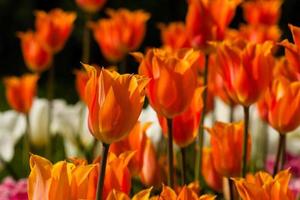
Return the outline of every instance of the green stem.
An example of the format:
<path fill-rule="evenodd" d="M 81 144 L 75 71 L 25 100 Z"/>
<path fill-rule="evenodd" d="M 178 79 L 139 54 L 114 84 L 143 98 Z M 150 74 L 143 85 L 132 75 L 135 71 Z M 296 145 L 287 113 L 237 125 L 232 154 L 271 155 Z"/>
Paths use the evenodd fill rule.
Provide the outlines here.
<path fill-rule="evenodd" d="M 29 170 L 29 164 L 28 166 L 29 162 L 29 158 L 30 146 L 30 121 L 28 112 L 25 116 L 26 120 L 26 132 L 25 132 L 23 141 L 24 149 L 23 154 L 24 152 L 24 166 L 26 166 L 26 170 Z"/>
<path fill-rule="evenodd" d="M 229 116 L 229 121 L 230 123 L 234 122 L 234 106 L 231 104 L 229 108 L 230 109 L 229 113 L 230 111 Z"/>
<path fill-rule="evenodd" d="M 0 164 L 1 162 L 4 166 L 4 168 L 9 174 L 10 175 L 16 180 L 18 180 L 20 178 L 16 172 L 15 171 L 13 166 L 8 162 L 6 162 L 0 155 Z"/>
<path fill-rule="evenodd" d="M 280 170 L 283 170 L 284 168 L 286 157 L 286 135 L 285 134 L 281 134 L 283 135 L 283 141 L 281 153 L 282 158 L 281 161 L 281 165 Z"/>
<path fill-rule="evenodd" d="M 229 191 L 230 199 L 230 200 L 234 200 L 234 181 L 230 178 L 228 178 Z"/>
<path fill-rule="evenodd" d="M 46 157 L 51 160 L 52 149 L 51 134 L 51 126 L 52 118 L 53 106 L 54 90 L 55 72 L 55 70 L 54 65 L 52 65 L 49 70 L 48 73 L 48 86 L 47 90 L 48 104 L 48 143 L 46 147 Z"/>
<path fill-rule="evenodd" d="M 183 186 L 184 185 L 186 184 L 186 169 L 187 171 L 186 166 L 186 152 L 184 147 L 182 147 L 181 149 L 180 147 L 181 153 L 181 180 L 182 178 L 181 182 Z"/>
<path fill-rule="evenodd" d="M 283 149 L 285 145 L 284 146 L 285 140 L 285 136 L 286 138 L 285 134 L 283 134 L 279 133 L 279 140 L 277 152 L 275 161 L 273 171 L 273 175 L 274 177 L 277 173 L 279 168 L 280 163 L 280 159 L 283 155 Z M 283 158 L 282 161 L 283 163 Z"/>
<path fill-rule="evenodd" d="M 208 60 L 209 56 L 210 55 L 206 54 L 205 58 L 204 79 L 204 81 L 203 86 L 206 87 L 202 95 L 203 107 L 202 111 L 200 124 L 198 138 L 197 143 L 198 141 L 198 147 L 196 153 L 195 173 L 195 180 L 200 182 L 198 183 L 201 184 L 203 180 L 202 179 L 202 158 L 203 152 L 204 134 L 204 125 L 205 115 L 207 107 L 207 91 L 208 73 Z"/>
<path fill-rule="evenodd" d="M 244 128 L 243 143 L 242 160 L 242 177 L 245 177 L 247 170 L 247 166 L 248 150 L 247 146 L 248 147 L 249 130 L 249 108 L 248 106 L 244 106 Z"/>
<path fill-rule="evenodd" d="M 108 144 L 103 143 L 103 148 L 101 162 L 99 163 L 100 165 L 100 173 L 98 178 L 97 193 L 96 199 L 98 200 L 102 200 L 102 196 L 104 184 L 105 176 L 106 164 L 110 145 Z"/>
<path fill-rule="evenodd" d="M 88 23 L 92 17 L 92 15 L 88 13 L 86 13 L 86 20 L 83 31 L 83 37 L 82 39 L 83 43 L 82 58 L 82 62 L 86 64 L 89 64 L 90 60 L 90 47 L 91 35 L 90 30 L 88 26 Z"/>
<path fill-rule="evenodd" d="M 167 119 L 168 131 L 168 162 L 169 168 L 168 185 L 172 188 L 174 188 L 174 169 L 173 165 L 174 161 L 173 154 L 173 142 L 172 125 L 172 119 Z"/>

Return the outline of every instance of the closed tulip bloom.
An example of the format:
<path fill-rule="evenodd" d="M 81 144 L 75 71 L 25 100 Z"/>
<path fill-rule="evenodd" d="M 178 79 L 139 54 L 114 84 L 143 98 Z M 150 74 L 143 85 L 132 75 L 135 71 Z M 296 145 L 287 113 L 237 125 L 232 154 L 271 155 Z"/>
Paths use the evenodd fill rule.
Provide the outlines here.
<path fill-rule="evenodd" d="M 292 82 L 287 79 L 283 77 L 277 77 L 272 83 L 272 84 L 265 94 L 266 107 L 268 115 L 268 121 L 271 126 L 275 129 L 281 133 L 289 132 L 297 128 L 300 124 L 300 81 Z"/>
<path fill-rule="evenodd" d="M 291 30 L 294 42 L 294 44 L 289 42 L 288 40 L 285 40 L 280 43 L 285 49 L 285 56 L 290 66 L 294 72 L 298 74 L 299 77 L 300 75 L 300 27 L 292 26 L 294 25 L 289 25 L 290 30 Z"/>
<path fill-rule="evenodd" d="M 26 74 L 19 78 L 17 77 L 8 77 L 4 79 L 4 83 L 6 88 L 6 97 L 9 104 L 13 109 L 19 112 L 26 114 L 29 112 L 32 105 L 33 100 L 36 94 L 37 82 L 40 76 L 31 74 Z"/>
<path fill-rule="evenodd" d="M 56 53 L 61 50 L 64 46 L 72 31 L 73 27 L 73 22 L 74 22 L 76 18 L 76 14 L 73 12 L 66 12 L 60 9 L 54 9 L 47 13 L 43 11 L 37 11 L 36 14 L 36 18 L 35 25 L 37 32 L 37 36 L 44 46 L 51 51 L 51 52 Z"/>
<path fill-rule="evenodd" d="M 240 0 L 216 0 L 212 1 L 200 0 L 188 0 L 188 10 L 186 18 L 186 28 L 188 36 L 192 46 L 199 47 L 205 47 L 209 44 L 206 43 L 210 41 L 220 40 L 224 39 L 226 29 L 230 23 L 234 16 L 236 8 L 240 2 Z"/>
<path fill-rule="evenodd" d="M 143 75 L 150 78 L 150 81 L 146 89 L 147 95 L 151 105 L 158 114 L 167 118 L 171 118 L 185 111 L 191 103 L 195 91 L 198 85 L 197 80 L 197 68 L 194 66 L 200 54 L 192 49 L 181 49 L 176 51 L 172 51 L 167 49 L 149 49 L 145 56 L 139 53 L 132 54 L 140 61 L 139 74 Z"/>
<path fill-rule="evenodd" d="M 260 44 L 248 43 L 243 49 L 237 46 L 225 41 L 220 44 L 217 48 L 218 60 L 219 66 L 219 71 L 224 81 L 226 90 L 229 95 L 234 102 L 240 104 L 244 106 L 249 106 L 254 103 L 260 98 L 267 88 L 272 78 L 272 70 L 275 64 L 275 60 L 272 54 L 273 42 L 267 42 Z"/>
<path fill-rule="evenodd" d="M 118 10 L 109 10 L 108 14 L 110 18 L 106 19 L 101 19 L 95 23 L 91 23 L 91 27 L 94 33 L 94 37 L 100 48 L 102 53 L 105 58 L 112 62 L 117 62 L 123 59 L 128 52 L 136 50 L 140 45 L 144 38 L 146 31 L 146 21 L 150 18 L 150 14 L 147 13 L 142 10 L 132 11 L 125 9 L 120 9 Z"/>
<path fill-rule="evenodd" d="M 255 25 L 260 24 L 269 25 L 274 25 L 278 23 L 281 13 L 281 8 L 282 0 L 256 0 L 252 1 L 248 1 L 243 3 L 244 15 L 245 20 L 250 24 Z"/>
<path fill-rule="evenodd" d="M 37 72 L 42 72 L 48 69 L 49 68 L 52 61 L 52 55 L 49 50 L 47 50 L 39 40 L 34 32 L 28 31 L 29 32 L 22 33 L 18 33 L 18 36 L 21 40 L 21 46 L 23 57 L 27 67 L 32 71 Z"/>
<path fill-rule="evenodd" d="M 98 73 L 94 67 L 85 64 L 84 66 L 89 76 L 85 91 L 85 97 L 89 111 L 89 115 L 88 118 L 90 131 L 95 138 L 107 144 L 118 141 L 125 137 L 133 127 L 137 121 L 144 103 L 145 95 L 144 89 L 149 80 L 138 75 L 128 75 L 130 74 L 121 75 L 116 72 L 111 72 L 105 69 L 101 69 Z"/>
<path fill-rule="evenodd" d="M 173 49 L 177 49 L 190 47 L 190 45 L 186 32 L 185 24 L 181 22 L 173 22 L 167 25 L 161 24 L 159 27 L 161 31 L 161 39 L 164 46 L 167 46 Z"/>
<path fill-rule="evenodd" d="M 180 114 L 174 117 L 172 121 L 172 127 L 173 139 L 176 144 L 180 147 L 186 147 L 195 141 L 198 131 L 200 120 L 202 113 L 203 104 L 202 99 L 202 94 L 204 90 L 203 86 L 196 89 L 194 96 L 191 103 L 187 109 L 187 110 Z M 159 121 L 163 130 L 163 134 L 166 136 L 168 132 L 167 121 L 167 119 L 161 116 L 159 116 Z"/>
<path fill-rule="evenodd" d="M 86 12 L 90 13 L 94 13 L 100 10 L 106 2 L 108 0 L 76 0 L 77 5 L 83 10 Z"/>
<path fill-rule="evenodd" d="M 296 199 L 292 192 L 288 186 L 291 176 L 288 170 L 286 170 L 278 173 L 274 178 L 266 172 L 258 172 L 254 175 L 247 175 L 245 179 L 238 179 L 240 178 L 234 179 L 235 185 L 242 200 L 256 200 L 260 199 L 267 200 L 294 200 Z"/>
<path fill-rule="evenodd" d="M 239 176 L 241 170 L 242 158 L 243 137 L 244 131 L 244 126 L 243 122 L 232 123 L 228 123 L 216 122 L 212 128 L 208 129 L 211 137 L 211 145 L 213 162 L 217 172 L 221 175 L 227 177 L 232 177 Z M 247 148 L 250 153 L 251 145 L 251 141 L 249 138 Z M 251 157 L 248 155 L 248 159 Z"/>
<path fill-rule="evenodd" d="M 217 172 L 215 167 L 212 155 L 212 152 L 210 148 L 204 148 L 203 151 L 203 161 L 202 170 L 205 181 L 208 185 L 210 187 L 216 191 L 218 192 L 222 192 L 223 186 L 223 176 Z"/>

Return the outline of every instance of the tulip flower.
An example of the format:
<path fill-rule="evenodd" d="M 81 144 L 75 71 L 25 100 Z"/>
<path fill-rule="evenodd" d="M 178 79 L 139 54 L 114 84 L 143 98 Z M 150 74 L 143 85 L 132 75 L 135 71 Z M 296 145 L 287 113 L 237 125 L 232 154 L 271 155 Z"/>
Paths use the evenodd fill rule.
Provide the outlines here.
<path fill-rule="evenodd" d="M 186 147 L 195 141 L 198 131 L 201 115 L 203 105 L 202 100 L 202 95 L 204 88 L 200 87 L 198 87 L 195 92 L 192 101 L 186 111 L 174 117 L 172 123 L 173 137 L 174 141 L 178 146 L 182 148 Z M 159 116 L 159 121 L 163 130 L 163 133 L 166 137 L 168 132 L 167 119 L 161 116 Z"/>
<path fill-rule="evenodd" d="M 245 19 L 248 23 L 253 25 L 262 24 L 270 26 L 278 23 L 281 13 L 280 7 L 281 9 L 282 0 L 255 0 L 253 1 L 248 1 L 243 3 L 244 17 Z"/>
<path fill-rule="evenodd" d="M 149 100 L 151 105 L 158 114 L 168 118 L 172 118 L 186 110 L 192 100 L 195 90 L 197 87 L 197 74 L 194 65 L 198 59 L 199 53 L 191 49 L 181 49 L 176 51 L 172 51 L 168 49 L 149 49 L 145 55 L 138 53 L 133 54 L 140 63 L 139 70 L 139 74 L 144 75 L 150 78 L 150 81 L 146 90 Z"/>
<path fill-rule="evenodd" d="M 18 36 L 21 40 L 21 47 L 24 60 L 26 64 L 29 69 L 35 72 L 42 72 L 48 69 L 49 68 L 52 61 L 52 55 L 43 45 L 38 39 L 36 33 L 29 31 L 28 32 L 22 33 L 18 33 Z"/>
<path fill-rule="evenodd" d="M 202 170 L 205 181 L 208 185 L 210 187 L 216 191 L 218 192 L 222 192 L 223 187 L 223 183 L 222 180 L 223 176 L 217 172 L 214 162 L 212 154 L 212 150 L 209 148 L 204 148 L 203 151 L 203 161 Z"/>
<path fill-rule="evenodd" d="M 31 172 L 28 179 L 28 194 L 29 200 L 34 199 L 62 200 L 65 199 L 95 199 L 96 195 L 97 179 L 99 175 L 99 170 L 100 168 L 97 160 L 95 160 L 95 164 L 87 164 L 86 160 L 73 159 L 72 162 L 60 161 L 54 164 L 42 157 L 32 154 L 30 160 Z M 130 192 L 131 182 L 130 174 L 127 166 L 134 153 L 132 152 L 126 152 L 117 157 L 113 153 L 109 154 L 106 172 L 106 178 L 104 184 L 104 188 L 103 199 L 106 199 L 111 190 L 116 189 L 128 194 Z"/>
<path fill-rule="evenodd" d="M 226 89 L 231 98 L 235 102 L 240 104 L 244 106 L 249 106 L 257 101 L 262 95 L 266 89 L 271 80 L 272 76 L 272 69 L 274 65 L 275 61 L 272 55 L 272 49 L 273 45 L 272 42 L 266 42 L 262 44 L 257 44 L 249 43 L 243 49 L 233 45 L 228 42 L 223 42 L 218 46 L 217 51 L 218 57 L 218 61 L 220 65 L 220 75 L 223 77 Z"/>
<path fill-rule="evenodd" d="M 110 152 L 112 152 L 118 155 L 126 151 L 135 151 L 135 154 L 129 165 L 132 173 L 136 175 L 140 176 L 142 183 L 148 186 L 153 185 L 157 185 L 161 184 L 161 174 L 159 171 L 159 165 L 158 161 L 156 157 L 156 153 L 151 141 L 146 135 L 146 131 L 151 124 L 147 123 L 142 125 L 139 121 L 131 131 L 126 138 L 118 142 L 111 144 L 110 148 Z"/>
<path fill-rule="evenodd" d="M 291 31 L 293 36 L 294 44 L 289 42 L 286 40 L 283 41 L 279 44 L 282 45 L 285 49 L 285 56 L 291 68 L 291 70 L 298 74 L 299 77 L 300 71 L 300 61 L 299 57 L 300 53 L 300 27 L 292 26 L 294 25 L 289 25 L 289 27 Z"/>
<path fill-rule="evenodd" d="M 234 177 L 239 176 L 242 165 L 241 166 L 242 160 L 243 136 L 244 132 L 243 127 L 243 122 L 232 123 L 228 123 L 216 122 L 212 128 L 208 128 L 211 138 L 212 159 L 217 172 L 223 176 L 228 177 Z M 247 147 L 249 153 L 251 148 L 251 141 L 249 137 Z M 251 157 L 248 155 L 247 160 Z"/>
<path fill-rule="evenodd" d="M 116 72 L 111 72 L 105 69 L 101 69 L 99 73 L 94 67 L 83 64 L 88 73 L 89 79 L 86 86 L 85 93 L 87 104 L 89 111 L 89 128 L 93 136 L 99 140 L 107 144 L 118 141 L 125 137 L 134 126 L 140 114 L 144 101 L 145 95 L 143 91 L 149 80 L 137 75 L 128 75 L 130 74 L 121 75 Z M 110 113 L 116 113 L 113 115 Z"/>
<path fill-rule="evenodd" d="M 97 199 L 101 199 L 105 174 L 106 162 L 108 154 L 109 146 L 111 143 L 119 141 L 125 137 L 133 127 L 137 121 L 143 106 L 145 95 L 144 89 L 149 80 L 138 75 L 128 75 L 130 74 L 121 75 L 116 72 L 111 72 L 105 69 L 98 71 L 93 67 L 85 64 L 83 65 L 88 73 L 89 77 L 85 90 L 85 96 L 89 112 L 89 128 L 92 135 L 97 139 L 103 142 L 102 160 L 102 164 L 100 172 L 97 196 Z"/>
<path fill-rule="evenodd" d="M 297 128 L 300 124 L 300 113 L 299 115 L 300 107 L 300 81 L 292 82 L 283 77 L 277 77 L 272 83 L 271 87 L 267 91 L 265 95 L 266 105 L 267 110 L 268 114 L 268 121 L 272 127 L 278 131 L 283 134 L 291 131 Z"/>
<path fill-rule="evenodd" d="M 4 83 L 6 88 L 6 97 L 9 104 L 12 108 L 19 112 L 26 114 L 28 113 L 31 107 L 34 98 L 36 93 L 37 82 L 40 76 L 31 74 L 26 74 L 19 78 L 17 77 L 9 77 L 4 79 Z"/>
<path fill-rule="evenodd" d="M 177 49 L 190 47 L 190 45 L 186 32 L 184 23 L 180 22 L 173 22 L 168 25 L 161 24 L 159 27 L 161 31 L 161 38 L 163 45 L 169 47 L 173 49 Z"/>
<path fill-rule="evenodd" d="M 11 177 L 6 177 L 2 182 L 0 185 L 0 199 L 3 200 L 28 200 L 27 193 L 27 180 L 25 179 L 21 179 L 18 181 L 13 180 Z"/>
<path fill-rule="evenodd" d="M 130 199 L 126 194 L 116 190 L 112 190 L 109 194 L 106 200 L 130 200 Z M 150 193 L 152 189 L 151 187 L 150 189 L 148 189 L 142 190 L 133 196 L 132 200 L 148 200 L 150 197 Z"/>
<path fill-rule="evenodd" d="M 91 198 L 91 196 L 88 196 L 88 190 L 91 186 L 89 182 L 92 177 L 90 176 L 92 172 L 96 170 L 96 165 L 76 165 L 65 161 L 61 161 L 53 165 L 51 162 L 44 158 L 36 155 L 31 155 L 30 159 L 30 163 L 31 171 L 28 180 L 28 200 L 41 199 L 54 200 Z"/>
<path fill-rule="evenodd" d="M 161 193 L 157 196 L 152 197 L 151 200 L 160 200 L 164 199 L 173 200 L 214 200 L 215 198 L 215 196 L 211 195 L 203 195 L 199 197 L 198 197 L 197 193 L 194 192 L 193 189 L 192 189 L 187 186 L 183 186 L 178 195 L 175 193 L 176 192 L 169 187 L 163 185 L 163 188 Z"/>
<path fill-rule="evenodd" d="M 36 14 L 36 18 L 35 25 L 37 32 L 37 36 L 43 45 L 49 50 L 54 53 L 56 53 L 62 49 L 71 33 L 73 28 L 73 22 L 74 22 L 76 18 L 76 14 L 73 12 L 66 12 L 60 9 L 54 9 L 47 13 L 43 11 L 37 11 Z"/>
<path fill-rule="evenodd" d="M 106 0 L 76 0 L 77 5 L 86 12 L 91 13 L 95 13 L 101 9 L 106 2 Z"/>
<path fill-rule="evenodd" d="M 213 1 L 197 0 L 188 0 L 188 10 L 186 18 L 186 31 L 192 46 L 201 47 L 207 47 L 207 42 L 212 41 L 219 40 L 223 40 L 225 35 L 225 31 L 228 26 L 233 18 L 235 13 L 236 8 L 240 2 L 240 0 L 217 0 Z"/>
<path fill-rule="evenodd" d="M 265 25 L 241 25 L 239 29 L 239 33 L 242 38 L 244 38 L 244 40 L 249 41 L 256 43 L 263 43 L 269 40 L 274 41 L 276 41 L 275 42 L 279 40 L 281 36 L 281 32 L 280 28 L 276 25 L 269 26 Z"/>
<path fill-rule="evenodd" d="M 290 200 L 295 200 L 295 198 L 288 186 L 289 180 L 290 182 L 291 175 L 287 169 L 278 173 L 274 178 L 266 172 L 259 172 L 254 175 L 247 175 L 246 179 L 234 179 L 235 185 L 242 200 L 253 200 L 260 199 L 269 200 L 273 199 Z"/>
<path fill-rule="evenodd" d="M 91 23 L 91 27 L 94 33 L 94 37 L 100 48 L 102 53 L 105 58 L 112 62 L 117 62 L 121 60 L 125 57 L 128 52 L 136 50 L 140 45 L 144 38 L 146 30 L 146 23 L 150 16 L 151 15 L 141 10 L 134 11 L 130 11 L 125 9 L 120 9 L 118 10 L 109 10 L 108 14 L 110 18 L 106 19 L 101 19 L 95 23 Z"/>
<path fill-rule="evenodd" d="M 144 75 L 150 78 L 149 86 L 146 89 L 147 95 L 151 105 L 157 113 L 157 114 L 168 118 L 168 124 L 169 128 L 168 135 L 168 147 L 169 169 L 169 184 L 172 188 L 174 183 L 173 176 L 173 145 L 172 122 L 172 118 L 186 110 L 191 102 L 197 87 L 197 70 L 194 64 L 195 64 L 200 54 L 192 49 L 169 50 L 171 49 L 149 49 L 145 56 L 140 53 L 134 53 L 133 55 L 140 63 L 139 70 L 139 74 Z"/>

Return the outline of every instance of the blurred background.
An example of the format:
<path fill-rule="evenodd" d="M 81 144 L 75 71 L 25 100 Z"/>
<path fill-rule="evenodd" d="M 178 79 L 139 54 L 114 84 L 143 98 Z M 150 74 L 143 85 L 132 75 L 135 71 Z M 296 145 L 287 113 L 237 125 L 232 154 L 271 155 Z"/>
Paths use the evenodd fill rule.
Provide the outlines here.
<path fill-rule="evenodd" d="M 0 78 L 9 75 L 20 75 L 28 71 L 23 60 L 20 45 L 20 41 L 16 36 L 16 32 L 29 30 L 34 28 L 34 10 L 43 10 L 47 11 L 58 7 L 68 11 L 76 11 L 78 16 L 75 23 L 75 27 L 63 50 L 56 55 L 54 60 L 56 82 L 55 87 L 55 98 L 64 98 L 70 103 L 75 103 L 78 99 L 74 85 L 74 77 L 73 70 L 80 67 L 80 60 L 82 52 L 82 38 L 84 22 L 84 17 L 82 12 L 76 5 L 74 0 L 0 0 Z M 125 7 L 132 10 L 139 9 L 143 9 L 152 14 L 151 18 L 148 22 L 148 29 L 144 41 L 139 50 L 142 51 L 147 47 L 157 47 L 161 45 L 160 38 L 160 32 L 157 26 L 158 22 L 167 23 L 173 21 L 184 21 L 187 7 L 186 0 L 108 0 L 103 9 L 93 17 L 93 21 L 105 16 L 105 9 L 110 8 L 118 8 Z M 300 26 L 300 0 L 285 0 L 282 6 L 282 16 L 280 22 L 280 27 L 283 32 L 282 38 L 292 39 L 287 26 L 289 22 L 294 25 Z M 92 37 L 91 52 L 91 63 L 97 64 L 101 66 L 106 66 L 111 65 L 102 56 L 99 48 L 94 39 Z M 46 97 L 46 89 L 47 73 L 44 72 L 39 82 L 39 97 Z M 0 81 L 0 110 L 6 110 L 8 108 L 4 95 L 4 89 L 2 81 Z M 126 71 L 132 73 L 137 71 L 137 65 L 131 57 L 127 55 L 127 66 Z M 236 27 L 243 22 L 241 9 L 239 8 L 231 26 Z"/>

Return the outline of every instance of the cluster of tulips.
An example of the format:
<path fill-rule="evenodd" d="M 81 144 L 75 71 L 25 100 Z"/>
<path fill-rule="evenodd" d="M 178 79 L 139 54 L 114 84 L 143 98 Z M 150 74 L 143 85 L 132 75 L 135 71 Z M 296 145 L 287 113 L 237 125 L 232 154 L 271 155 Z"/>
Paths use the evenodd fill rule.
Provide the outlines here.
<path fill-rule="evenodd" d="M 45 154 L 48 159 L 34 154 L 29 142 L 30 132 L 30 120 L 27 116 L 27 133 L 24 137 L 24 160 L 30 165 L 30 173 L 28 177 L 28 199 L 32 200 L 89 199 L 126 200 L 131 198 L 135 200 L 180 200 L 213 200 L 222 196 L 226 199 L 261 200 L 293 200 L 297 197 L 288 186 L 292 175 L 289 169 L 284 170 L 286 156 L 286 134 L 296 129 L 300 124 L 300 28 L 289 24 L 293 39 L 293 43 L 287 40 L 279 41 L 281 34 L 278 24 L 282 0 L 187 0 L 188 8 L 185 22 L 175 22 L 159 25 L 163 46 L 159 48 L 149 48 L 143 53 L 137 51 L 146 34 L 146 23 L 151 15 L 143 10 L 131 11 L 126 9 L 108 10 L 107 17 L 92 22 L 94 12 L 99 12 L 106 0 L 76 0 L 77 5 L 82 9 L 87 18 L 83 33 L 82 70 L 76 71 L 76 87 L 81 100 L 88 107 L 88 128 L 95 140 L 95 144 L 102 142 L 101 155 L 96 155 L 94 149 L 92 159 L 72 158 L 52 164 L 50 154 Z M 55 9 L 48 12 L 36 11 L 35 31 L 19 33 L 24 61 L 33 74 L 26 74 L 21 77 L 9 77 L 5 79 L 7 101 L 13 109 L 28 116 L 36 92 L 39 75 L 48 69 L 49 77 L 49 114 L 50 116 L 53 94 L 53 83 L 54 55 L 62 50 L 72 30 L 76 13 Z M 251 150 L 256 145 L 251 138 L 249 129 L 250 109 L 256 105 L 262 120 L 278 132 L 279 139 L 273 174 L 261 171 L 250 170 Z M 123 67 L 117 72 L 116 67 L 110 68 L 98 67 L 89 63 L 90 33 L 92 33 L 104 57 L 113 65 L 117 65 L 128 56 L 134 57 L 139 65 L 138 74 L 126 74 Z M 144 105 L 145 97 L 156 113 L 164 136 L 158 148 L 146 134 L 148 128 L 152 126 L 151 122 L 143 123 L 138 120 Z M 214 112 L 214 98 L 219 98 L 231 109 L 228 122 L 214 121 L 211 126 L 204 125 L 205 119 L 209 113 Z M 235 29 L 228 28 L 239 5 L 242 9 L 246 23 Z M 235 121 L 233 111 L 236 106 L 243 106 L 244 121 Z M 133 190 L 132 176 L 141 183 L 141 190 Z M 175 159 L 173 142 L 180 153 L 179 160 Z M 284 48 L 285 52 L 282 57 L 275 56 L 279 48 Z M 188 167 L 195 169 L 192 180 L 188 173 Z M 205 136 L 210 135 L 209 143 L 205 144 Z"/>

